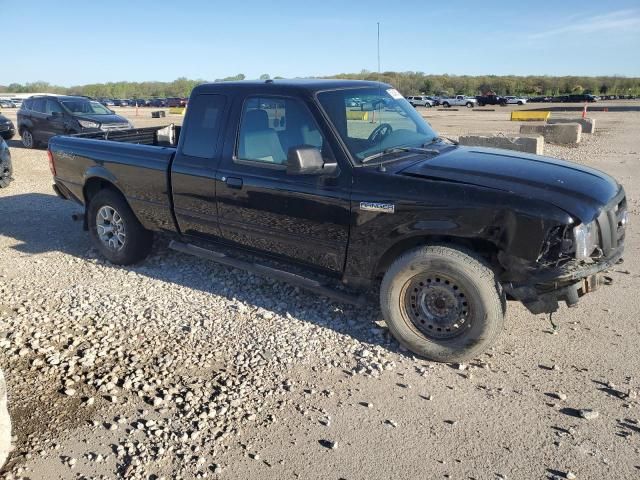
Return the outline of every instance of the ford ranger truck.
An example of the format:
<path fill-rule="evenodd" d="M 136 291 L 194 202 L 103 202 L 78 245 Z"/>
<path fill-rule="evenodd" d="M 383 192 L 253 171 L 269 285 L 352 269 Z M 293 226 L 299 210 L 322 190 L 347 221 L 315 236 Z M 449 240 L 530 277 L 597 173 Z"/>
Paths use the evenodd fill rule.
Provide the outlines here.
<path fill-rule="evenodd" d="M 272 80 L 205 84 L 193 89 L 183 127 L 170 126 L 52 137 L 48 150 L 56 194 L 84 206 L 84 224 L 96 249 L 113 264 L 126 265 L 142 261 L 150 252 L 155 233 L 170 235 L 172 249 L 289 282 L 341 301 L 363 302 L 363 293 L 379 290 L 380 309 L 389 328 L 400 343 L 417 354 L 436 361 L 451 362 L 474 358 L 487 349 L 504 328 L 507 300 L 521 301 L 533 314 L 555 312 L 562 301 L 571 306 L 598 287 L 598 274 L 621 260 L 628 216 L 624 189 L 610 175 L 575 163 L 505 150 L 461 146 L 441 138 L 393 87 L 379 82 L 332 80 Z"/>

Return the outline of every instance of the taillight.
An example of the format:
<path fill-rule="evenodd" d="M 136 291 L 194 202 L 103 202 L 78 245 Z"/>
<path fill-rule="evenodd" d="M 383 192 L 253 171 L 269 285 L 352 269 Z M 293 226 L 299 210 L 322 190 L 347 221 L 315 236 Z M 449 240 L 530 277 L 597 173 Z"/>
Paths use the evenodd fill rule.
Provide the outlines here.
<path fill-rule="evenodd" d="M 56 172 L 54 160 L 52 152 L 49 150 L 47 150 L 47 151 L 49 166 L 51 172 L 54 177 L 56 176 Z"/>

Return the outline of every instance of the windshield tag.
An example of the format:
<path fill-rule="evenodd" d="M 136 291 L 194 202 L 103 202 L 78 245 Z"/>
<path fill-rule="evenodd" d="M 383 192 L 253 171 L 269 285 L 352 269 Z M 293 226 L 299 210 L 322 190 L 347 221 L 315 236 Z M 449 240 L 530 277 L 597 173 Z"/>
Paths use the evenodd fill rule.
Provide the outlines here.
<path fill-rule="evenodd" d="M 393 89 L 388 89 L 386 90 L 387 92 L 393 99 L 398 100 L 403 98 L 403 97 L 397 90 L 392 88 Z"/>
<path fill-rule="evenodd" d="M 369 202 L 360 202 L 360 210 L 369 211 L 373 211 L 385 213 L 394 213 L 395 208 L 394 204 L 385 203 Z"/>

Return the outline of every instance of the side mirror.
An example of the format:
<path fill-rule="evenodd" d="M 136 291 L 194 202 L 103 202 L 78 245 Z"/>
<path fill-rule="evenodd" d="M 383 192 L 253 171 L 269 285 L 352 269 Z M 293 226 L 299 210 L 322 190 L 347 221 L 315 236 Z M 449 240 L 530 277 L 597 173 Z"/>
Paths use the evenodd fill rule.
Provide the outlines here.
<path fill-rule="evenodd" d="M 62 112 L 57 111 L 53 111 L 52 113 L 51 111 L 52 117 L 57 118 L 62 117 Z"/>
<path fill-rule="evenodd" d="M 288 152 L 287 165 L 287 174 L 294 175 L 326 175 L 335 172 L 337 168 L 337 163 L 325 163 L 321 153 L 318 148 L 306 145 L 290 148 Z"/>

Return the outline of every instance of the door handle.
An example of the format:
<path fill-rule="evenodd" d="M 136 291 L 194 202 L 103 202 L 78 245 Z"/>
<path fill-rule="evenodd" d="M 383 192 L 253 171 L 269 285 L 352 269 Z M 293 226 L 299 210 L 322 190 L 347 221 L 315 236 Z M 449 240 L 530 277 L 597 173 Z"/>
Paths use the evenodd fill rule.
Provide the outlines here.
<path fill-rule="evenodd" d="M 243 185 L 243 181 L 242 178 L 234 177 L 227 177 L 224 181 L 229 188 L 241 189 Z"/>

